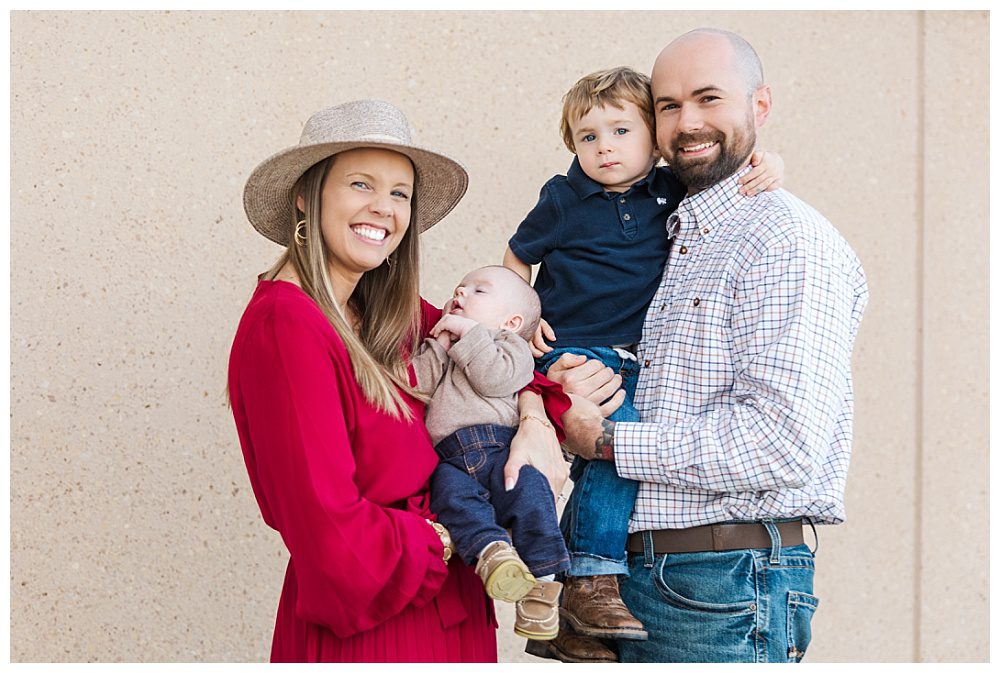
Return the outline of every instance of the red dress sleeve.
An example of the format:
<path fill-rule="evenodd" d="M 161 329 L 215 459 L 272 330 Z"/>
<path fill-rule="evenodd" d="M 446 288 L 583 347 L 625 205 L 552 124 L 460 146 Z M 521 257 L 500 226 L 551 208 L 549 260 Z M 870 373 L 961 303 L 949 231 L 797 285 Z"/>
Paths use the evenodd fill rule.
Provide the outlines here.
<path fill-rule="evenodd" d="M 537 393 L 541 396 L 546 412 L 554 426 L 558 439 L 561 443 L 565 438 L 563 426 L 561 419 L 562 414 L 570 408 L 571 402 L 569 398 L 563 391 L 561 385 L 548 379 L 542 373 L 534 371 L 534 380 L 523 389 Z M 429 336 L 430 329 L 439 321 L 443 313 L 441 309 L 435 307 L 421 297 L 421 339 Z"/>
<path fill-rule="evenodd" d="M 376 504 L 361 495 L 354 478 L 356 465 L 347 428 L 357 392 L 347 351 L 316 316 L 277 307 L 247 335 L 240 360 L 250 364 L 241 369 L 239 384 L 242 408 L 253 453 L 252 481 L 265 521 L 279 532 L 290 553 L 298 584 L 296 612 L 301 619 L 324 625 L 342 639 L 378 625 L 412 605 L 421 606 L 436 596 L 448 573 L 442 558 L 442 544 L 432 528 L 417 514 Z"/>

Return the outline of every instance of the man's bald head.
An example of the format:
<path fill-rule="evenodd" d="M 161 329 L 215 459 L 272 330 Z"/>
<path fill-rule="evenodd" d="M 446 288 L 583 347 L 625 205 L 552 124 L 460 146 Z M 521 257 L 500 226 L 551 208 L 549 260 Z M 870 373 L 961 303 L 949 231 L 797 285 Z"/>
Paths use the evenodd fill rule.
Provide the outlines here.
<path fill-rule="evenodd" d="M 752 95 L 763 83 L 762 64 L 755 50 L 744 38 L 733 32 L 712 28 L 698 28 L 681 35 L 666 46 L 657 58 L 654 67 L 654 72 L 661 59 L 667 58 L 680 47 L 701 46 L 705 48 L 717 47 L 722 44 L 728 46 L 731 58 L 730 63 L 745 84 L 747 96 Z"/>

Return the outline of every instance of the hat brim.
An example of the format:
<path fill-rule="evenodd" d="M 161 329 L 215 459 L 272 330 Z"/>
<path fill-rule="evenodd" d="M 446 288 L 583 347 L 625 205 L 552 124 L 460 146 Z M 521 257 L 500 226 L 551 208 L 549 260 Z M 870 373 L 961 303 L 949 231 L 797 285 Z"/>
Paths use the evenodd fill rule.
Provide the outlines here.
<path fill-rule="evenodd" d="M 418 146 L 397 144 L 390 142 L 348 141 L 294 146 L 281 151 L 266 159 L 253 170 L 245 185 L 243 203 L 249 220 L 256 230 L 270 240 L 287 247 L 291 231 L 291 216 L 294 207 L 292 189 L 300 177 L 313 165 L 335 154 L 356 148 L 383 148 L 400 153 L 411 159 L 416 174 L 417 194 L 413 222 L 421 233 L 443 219 L 461 200 L 468 188 L 468 173 L 460 163 L 442 154 Z"/>

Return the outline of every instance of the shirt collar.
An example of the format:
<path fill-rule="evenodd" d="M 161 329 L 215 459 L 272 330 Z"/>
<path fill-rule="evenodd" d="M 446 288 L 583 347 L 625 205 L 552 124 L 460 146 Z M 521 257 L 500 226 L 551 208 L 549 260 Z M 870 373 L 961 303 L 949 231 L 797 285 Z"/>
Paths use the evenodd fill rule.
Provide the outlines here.
<path fill-rule="evenodd" d="M 753 168 L 748 165 L 727 178 L 691 196 L 686 197 L 680 204 L 675 214 L 668 223 L 668 230 L 672 236 L 677 233 L 681 223 L 686 228 L 699 228 L 702 238 L 707 237 L 715 227 L 730 219 L 739 208 L 746 204 L 748 198 L 739 192 L 741 177 L 750 172 Z"/>
<path fill-rule="evenodd" d="M 585 199 L 596 194 L 602 194 L 607 195 L 607 191 L 603 185 L 589 177 L 583 170 L 580 165 L 578 157 L 574 156 L 573 161 L 567 173 L 567 182 L 581 200 Z M 632 185 L 626 193 L 637 187 L 648 184 L 650 192 L 653 193 L 653 183 L 652 179 L 656 170 L 655 164 L 648 174 Z"/>

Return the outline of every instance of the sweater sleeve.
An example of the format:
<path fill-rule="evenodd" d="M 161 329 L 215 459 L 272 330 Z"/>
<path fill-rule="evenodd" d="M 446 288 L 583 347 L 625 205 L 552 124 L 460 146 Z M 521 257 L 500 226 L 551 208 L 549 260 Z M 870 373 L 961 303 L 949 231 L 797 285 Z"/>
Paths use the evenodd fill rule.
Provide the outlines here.
<path fill-rule="evenodd" d="M 462 370 L 476 393 L 483 397 L 507 397 L 518 392 L 533 380 L 534 362 L 527 342 L 512 332 L 503 329 L 492 333 L 482 326 L 477 324 L 452 346 L 448 354 Z"/>
<path fill-rule="evenodd" d="M 352 369 L 345 349 L 308 316 L 275 310 L 270 319 L 261 322 L 246 340 L 242 357 L 245 365 L 239 382 L 256 463 L 255 491 L 269 523 L 280 533 L 295 567 L 298 586 L 296 610 L 299 618 L 325 626 L 342 639 L 376 626 L 411 605 L 422 606 L 436 595 L 447 576 L 441 541 L 420 515 L 375 504 L 362 496 L 354 479 L 355 463 L 349 432 L 352 404 Z"/>
<path fill-rule="evenodd" d="M 426 338 L 421 345 L 419 351 L 411 360 L 416 381 L 416 390 L 429 395 L 433 395 L 443 379 L 448 361 L 448 354 L 440 344 L 433 338 Z"/>

